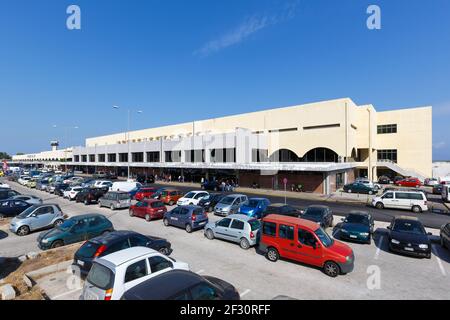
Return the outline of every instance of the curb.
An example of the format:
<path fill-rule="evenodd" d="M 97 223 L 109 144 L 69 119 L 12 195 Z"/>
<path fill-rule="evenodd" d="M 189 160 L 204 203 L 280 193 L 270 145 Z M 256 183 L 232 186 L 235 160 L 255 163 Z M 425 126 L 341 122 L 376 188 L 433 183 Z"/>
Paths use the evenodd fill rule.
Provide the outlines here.
<path fill-rule="evenodd" d="M 56 272 L 65 271 L 72 264 L 73 260 L 67 260 L 69 261 L 60 262 L 60 263 L 49 266 L 36 270 L 26 273 L 26 276 L 31 279 L 41 276 Z"/>

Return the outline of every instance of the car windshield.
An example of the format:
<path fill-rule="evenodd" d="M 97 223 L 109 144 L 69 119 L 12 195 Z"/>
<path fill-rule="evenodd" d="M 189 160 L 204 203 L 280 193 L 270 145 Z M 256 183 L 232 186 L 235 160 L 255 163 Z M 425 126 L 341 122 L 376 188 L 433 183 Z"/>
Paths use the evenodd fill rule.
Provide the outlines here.
<path fill-rule="evenodd" d="M 254 231 L 260 229 L 261 225 L 261 222 L 260 221 L 256 219 L 251 219 L 253 220 L 249 220 L 248 222 L 251 227 L 251 230 Z"/>
<path fill-rule="evenodd" d="M 369 220 L 367 216 L 363 215 L 353 214 L 349 214 L 346 218 L 346 222 L 350 223 L 361 224 L 369 224 Z"/>
<path fill-rule="evenodd" d="M 227 196 L 225 197 L 221 200 L 220 201 L 221 204 L 232 204 L 235 198 L 230 196 Z"/>
<path fill-rule="evenodd" d="M 416 221 L 409 221 L 399 220 L 401 221 L 396 221 L 393 228 L 393 231 L 399 232 L 403 232 L 415 234 L 421 234 L 419 235 L 425 234 L 425 231 L 421 223 Z"/>
<path fill-rule="evenodd" d="M 118 199 L 121 200 L 126 200 L 130 199 L 130 198 L 129 194 L 125 193 L 121 193 L 123 194 L 119 194 Z"/>
<path fill-rule="evenodd" d="M 57 228 L 63 231 L 66 231 L 70 229 L 75 223 L 76 222 L 72 219 L 69 219 L 64 222 L 59 226 Z"/>
<path fill-rule="evenodd" d="M 318 228 L 315 232 L 316 235 L 320 240 L 325 247 L 330 247 L 334 242 L 334 241 L 322 228 Z"/>
<path fill-rule="evenodd" d="M 259 202 L 259 200 L 250 199 L 247 205 L 248 207 L 255 208 L 258 206 Z"/>
<path fill-rule="evenodd" d="M 304 213 L 305 216 L 318 217 L 322 217 L 324 210 L 321 208 L 313 207 L 308 207 Z"/>
<path fill-rule="evenodd" d="M 186 198 L 193 198 L 196 193 L 194 192 L 190 192 L 188 193 L 183 197 Z"/>
<path fill-rule="evenodd" d="M 17 217 L 21 219 L 25 218 L 37 208 L 34 206 L 32 206 L 28 208 L 18 215 Z"/>
<path fill-rule="evenodd" d="M 103 290 L 107 290 L 113 287 L 114 281 L 114 273 L 108 268 L 100 264 L 96 263 L 94 263 L 88 275 L 87 280 L 88 282 L 94 286 Z"/>

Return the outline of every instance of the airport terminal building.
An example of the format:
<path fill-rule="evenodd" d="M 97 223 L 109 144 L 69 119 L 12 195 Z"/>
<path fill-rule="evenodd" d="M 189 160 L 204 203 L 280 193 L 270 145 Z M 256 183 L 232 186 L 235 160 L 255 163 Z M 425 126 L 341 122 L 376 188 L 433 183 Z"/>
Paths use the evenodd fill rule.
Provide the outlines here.
<path fill-rule="evenodd" d="M 197 183 L 202 177 L 210 179 L 234 179 L 242 186 L 251 186 L 254 182 L 262 188 L 279 189 L 284 188 L 283 179 L 287 179 L 288 189 L 293 184 L 302 184 L 305 191 L 328 194 L 338 189 L 355 178 L 360 176 L 375 180 L 382 174 L 412 176 L 423 179 L 432 175 L 432 107 L 424 107 L 379 112 L 371 105 L 357 105 L 349 98 L 340 99 L 248 113 L 161 127 L 88 138 L 84 147 L 73 147 L 73 153 L 67 163 L 72 168 L 86 172 L 113 171 L 126 177 L 128 166 L 133 175 L 171 175 L 173 180 L 180 176 Z"/>

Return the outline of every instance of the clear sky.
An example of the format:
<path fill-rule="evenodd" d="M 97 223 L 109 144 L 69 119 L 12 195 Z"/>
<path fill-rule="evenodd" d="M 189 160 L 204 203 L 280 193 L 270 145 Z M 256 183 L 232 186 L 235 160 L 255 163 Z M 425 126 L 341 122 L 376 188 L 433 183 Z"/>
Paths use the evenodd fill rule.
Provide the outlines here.
<path fill-rule="evenodd" d="M 47 150 L 51 139 L 59 139 L 62 145 L 82 145 L 87 137 L 119 132 L 126 129 L 126 108 L 145 111 L 132 117 L 132 130 L 220 116 L 344 97 L 350 97 L 358 104 L 372 103 L 378 111 L 427 105 L 433 105 L 433 159 L 450 161 L 450 0 L 390 0 L 386 1 L 344 0 L 106 0 L 0 0 L 0 101 L 2 138 L 0 150 L 11 154 Z M 374 31 L 366 28 L 367 8 L 371 3 L 381 6 L 382 29 Z M 67 8 L 71 3 L 81 7 L 81 30 L 68 30 L 66 26 Z M 71 131 L 66 142 L 63 126 L 79 126 Z M 118 105 L 123 109 L 113 110 L 112 105 Z"/>

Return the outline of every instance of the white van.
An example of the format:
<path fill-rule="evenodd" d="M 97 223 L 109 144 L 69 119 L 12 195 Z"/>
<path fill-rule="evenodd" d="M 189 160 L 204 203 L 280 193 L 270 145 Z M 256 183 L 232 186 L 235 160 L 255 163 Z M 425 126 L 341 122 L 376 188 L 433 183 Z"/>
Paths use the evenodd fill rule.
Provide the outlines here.
<path fill-rule="evenodd" d="M 110 191 L 115 191 L 130 192 L 134 190 L 142 187 L 142 184 L 138 182 L 114 182 L 110 188 Z"/>
<path fill-rule="evenodd" d="M 439 183 L 444 184 L 450 184 L 450 176 L 446 176 L 444 177 L 440 177 L 439 179 Z"/>
<path fill-rule="evenodd" d="M 442 200 L 445 202 L 450 202 L 450 186 L 449 184 L 445 184 L 444 186 L 443 184 L 442 193 Z"/>
<path fill-rule="evenodd" d="M 382 196 L 373 198 L 371 205 L 379 209 L 387 208 L 411 210 L 415 213 L 420 213 L 428 210 L 427 199 L 424 192 L 416 191 L 386 191 Z"/>

